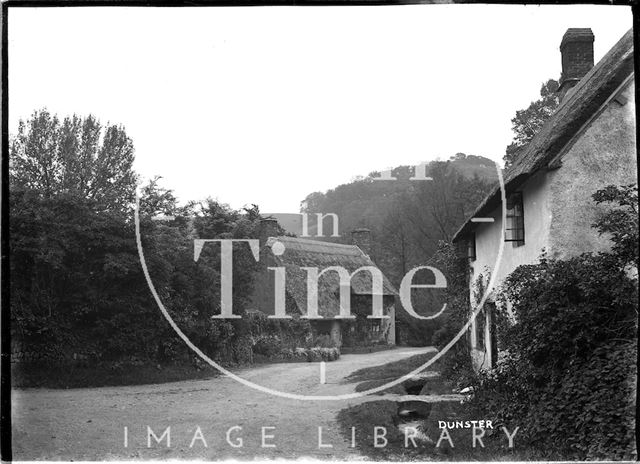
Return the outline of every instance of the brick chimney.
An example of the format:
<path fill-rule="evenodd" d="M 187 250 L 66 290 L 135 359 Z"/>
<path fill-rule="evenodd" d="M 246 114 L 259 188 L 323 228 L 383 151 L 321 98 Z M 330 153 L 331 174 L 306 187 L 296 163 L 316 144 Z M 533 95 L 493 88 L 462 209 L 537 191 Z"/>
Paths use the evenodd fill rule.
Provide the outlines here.
<path fill-rule="evenodd" d="M 259 231 L 259 235 L 260 245 L 263 246 L 265 245 L 269 237 L 275 237 L 279 236 L 279 228 L 278 221 L 273 218 L 262 218 L 260 221 Z"/>
<path fill-rule="evenodd" d="M 371 251 L 371 230 L 364 228 L 359 228 L 361 229 L 356 229 L 351 232 L 351 236 L 352 244 L 358 246 L 366 255 L 370 255 Z"/>
<path fill-rule="evenodd" d="M 558 93 L 561 101 L 566 96 L 567 92 L 579 82 L 591 69 L 594 65 L 594 34 L 590 28 L 569 28 L 563 36 L 560 46 L 562 66 L 562 73 L 560 79 Z"/>

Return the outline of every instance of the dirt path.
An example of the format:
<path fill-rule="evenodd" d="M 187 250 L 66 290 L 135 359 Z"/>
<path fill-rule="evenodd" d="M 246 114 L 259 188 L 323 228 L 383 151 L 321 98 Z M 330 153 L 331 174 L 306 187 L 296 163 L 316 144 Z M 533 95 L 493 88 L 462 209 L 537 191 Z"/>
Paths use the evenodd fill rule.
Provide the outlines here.
<path fill-rule="evenodd" d="M 30 389 L 13 391 L 13 451 L 15 460 L 58 459 L 63 460 L 198 459 L 233 459 L 313 457 L 323 459 L 361 459 L 356 450 L 340 436 L 335 419 L 337 411 L 364 400 L 304 401 L 281 398 L 254 390 L 226 377 L 154 385 L 64 390 Z M 399 348 L 370 354 L 343 355 L 340 360 L 326 364 L 326 384 L 321 384 L 319 363 L 276 364 L 240 370 L 236 373 L 258 384 L 287 392 L 308 395 L 333 395 L 353 392 L 356 384 L 346 384 L 342 382 L 348 374 L 363 367 L 378 365 L 434 350 L 430 348 Z M 147 448 L 147 426 L 159 437 L 170 426 L 171 447 L 152 443 L 152 448 Z M 275 448 L 262 447 L 262 427 L 275 427 L 264 432 L 275 437 L 266 439 L 266 444 L 275 444 Z M 318 427 L 323 429 L 322 444 L 332 444 L 332 448 L 318 448 Z M 190 447 L 198 426 L 208 447 L 199 439 Z M 230 430 L 229 441 L 237 445 L 242 438 L 242 447 L 232 447 L 227 441 L 227 432 L 233 427 L 242 427 Z M 124 427 L 128 427 L 128 447 L 124 446 Z"/>

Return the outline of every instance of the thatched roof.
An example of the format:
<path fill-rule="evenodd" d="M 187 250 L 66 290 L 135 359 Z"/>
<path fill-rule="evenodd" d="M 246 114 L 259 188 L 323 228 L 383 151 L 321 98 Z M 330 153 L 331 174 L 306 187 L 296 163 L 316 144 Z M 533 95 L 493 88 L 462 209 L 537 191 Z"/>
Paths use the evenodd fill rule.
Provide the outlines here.
<path fill-rule="evenodd" d="M 509 192 L 516 188 L 539 170 L 551 167 L 549 165 L 554 159 L 607 100 L 634 71 L 633 42 L 633 31 L 629 30 L 619 41 L 569 92 L 555 112 L 531 141 L 522 150 L 515 162 L 504 174 L 505 190 Z M 490 193 L 456 233 L 453 240 L 458 241 L 470 233 L 477 224 L 469 221 L 474 217 L 487 215 L 500 204 L 500 187 L 498 186 Z"/>
<path fill-rule="evenodd" d="M 271 254 L 272 259 L 280 266 L 286 268 L 286 290 L 295 301 L 301 312 L 306 312 L 307 304 L 307 272 L 301 267 L 316 267 L 320 272 L 331 266 L 341 266 L 350 273 L 363 266 L 375 266 L 371 259 L 358 247 L 354 245 L 346 245 L 292 237 L 283 236 L 279 237 L 270 237 L 265 245 L 270 248 L 278 241 L 286 247 L 284 253 L 279 256 Z M 330 271 L 320 277 L 318 288 L 318 304 L 319 314 L 325 317 L 333 317 L 339 313 L 339 278 L 337 272 Z M 372 280 L 369 272 L 361 271 L 354 275 L 351 280 L 351 294 L 360 295 L 372 295 Z M 383 274 L 383 295 L 396 295 L 396 290 Z"/>

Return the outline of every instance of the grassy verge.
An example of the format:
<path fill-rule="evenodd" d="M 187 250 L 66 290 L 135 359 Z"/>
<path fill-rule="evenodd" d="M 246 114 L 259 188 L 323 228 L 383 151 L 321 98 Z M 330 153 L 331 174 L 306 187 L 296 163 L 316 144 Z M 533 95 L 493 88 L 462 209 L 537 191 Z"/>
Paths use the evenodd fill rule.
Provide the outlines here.
<path fill-rule="evenodd" d="M 381 379 L 369 380 L 359 383 L 355 388 L 355 392 L 360 392 L 375 388 L 385 384 L 393 380 L 393 377 L 388 379 Z M 395 385 L 391 387 L 376 393 L 376 395 L 393 394 L 399 394 L 403 395 L 406 394 L 406 391 L 402 385 Z"/>
<path fill-rule="evenodd" d="M 433 357 L 436 353 L 432 352 L 423 354 L 415 355 L 405 359 L 377 366 L 373 366 L 357 370 L 349 375 L 346 380 L 350 382 L 354 382 L 376 380 L 382 380 L 392 378 L 398 378 L 419 367 Z"/>
<path fill-rule="evenodd" d="M 537 460 L 556 460 L 561 458 L 550 452 L 545 455 L 526 449 L 518 448 L 518 435 L 514 435 L 514 447 L 510 448 L 508 439 L 503 430 L 497 428 L 493 430 L 487 429 L 481 443 L 477 440 L 474 448 L 472 428 L 456 428 L 448 430 L 449 439 L 439 427 L 439 421 L 447 422 L 481 420 L 492 420 L 492 417 L 474 417 L 466 405 L 456 401 L 445 401 L 432 404 L 425 416 L 410 424 L 418 428 L 420 435 L 429 438 L 411 440 L 406 438 L 404 432 L 398 427 L 403 421 L 398 414 L 399 403 L 381 398 L 379 401 L 371 401 L 341 410 L 336 418 L 342 435 L 349 443 L 352 438 L 352 429 L 355 429 L 356 446 L 363 455 L 372 460 L 379 461 L 516 461 Z M 428 361 L 436 353 L 428 353 L 413 356 L 403 360 L 361 369 L 351 374 L 346 380 L 352 382 L 359 382 L 355 390 L 360 392 L 383 385 L 408 373 Z M 452 392 L 452 386 L 442 378 L 436 377 L 425 381 L 425 394 L 436 395 Z M 410 381 L 402 385 L 397 385 L 377 394 L 393 393 L 406 395 Z M 375 427 L 380 427 L 377 434 L 384 434 L 387 441 L 385 446 L 376 446 Z M 378 439 L 378 445 L 384 444 L 384 440 Z"/>
<path fill-rule="evenodd" d="M 452 387 L 441 379 L 439 378 L 426 380 L 424 385 L 427 391 L 422 394 L 438 395 L 439 394 L 448 394 L 452 393 Z M 391 378 L 369 380 L 359 383 L 355 388 L 356 393 L 379 387 L 393 381 L 399 377 L 389 377 Z M 385 389 L 374 394 L 380 395 L 389 394 L 396 394 L 405 395 L 409 393 L 405 387 L 410 382 L 406 382 L 403 384 L 399 384 Z"/>
<path fill-rule="evenodd" d="M 56 388 L 60 389 L 151 384 L 181 381 L 186 380 L 211 378 L 219 375 L 218 371 L 212 367 L 207 366 L 200 368 L 190 365 L 170 365 L 166 366 L 134 365 L 120 365 L 116 367 L 103 365 L 87 366 L 72 366 L 49 365 L 41 363 L 13 364 L 11 371 L 11 382 L 13 387 L 20 388 Z"/>
<path fill-rule="evenodd" d="M 355 387 L 355 391 L 360 392 L 379 387 L 403 376 L 424 364 L 436 354 L 434 353 L 428 353 L 413 356 L 399 361 L 392 362 L 382 365 L 364 368 L 354 372 L 347 377 L 345 381 L 352 382 L 361 382 Z M 428 394 L 436 394 L 451 393 L 451 387 L 439 378 L 426 380 L 425 384 L 428 388 Z M 406 382 L 403 384 L 395 385 L 379 392 L 375 395 L 394 394 L 404 395 L 408 393 L 406 387 L 411 382 Z"/>
<path fill-rule="evenodd" d="M 527 449 L 519 449 L 517 433 L 514 438 L 514 447 L 510 449 L 507 437 L 502 430 L 487 431 L 482 440 L 483 448 L 478 441 L 473 448 L 472 429 L 449 429 L 450 441 L 444 437 L 436 448 L 442 431 L 438 427 L 438 421 L 453 421 L 478 420 L 482 418 L 470 417 L 464 405 L 456 402 L 434 403 L 428 418 L 422 422 L 421 430 L 432 442 L 417 440 L 413 441 L 405 439 L 405 434 L 398 429 L 397 402 L 383 400 L 363 403 L 340 411 L 337 418 L 341 433 L 346 440 L 351 441 L 352 427 L 356 430 L 356 448 L 369 459 L 379 461 L 430 461 L 434 460 L 459 461 L 506 461 L 551 460 L 560 458 L 552 453 L 545 455 L 534 453 Z M 386 433 L 385 437 L 388 441 L 386 446 L 375 447 L 374 427 L 383 427 Z M 384 444 L 381 439 L 378 444 Z"/>

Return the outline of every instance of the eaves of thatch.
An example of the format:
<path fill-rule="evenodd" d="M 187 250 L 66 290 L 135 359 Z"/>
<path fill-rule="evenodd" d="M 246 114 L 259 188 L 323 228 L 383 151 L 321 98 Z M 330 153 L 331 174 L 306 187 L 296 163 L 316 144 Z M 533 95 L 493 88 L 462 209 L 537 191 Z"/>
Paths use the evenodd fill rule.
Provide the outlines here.
<path fill-rule="evenodd" d="M 514 190 L 534 174 L 543 169 L 553 169 L 559 167 L 559 159 L 573 142 L 574 138 L 599 110 L 602 106 L 606 104 L 624 82 L 633 75 L 634 69 L 633 42 L 633 33 L 630 29 L 618 42 L 580 81 L 563 100 L 555 112 L 538 133 L 522 150 L 516 161 L 504 174 L 504 185 L 507 193 Z M 454 243 L 464 238 L 475 228 L 476 223 L 471 222 L 471 217 L 484 217 L 500 205 L 501 194 L 499 185 L 490 193 L 454 235 L 453 239 Z"/>

